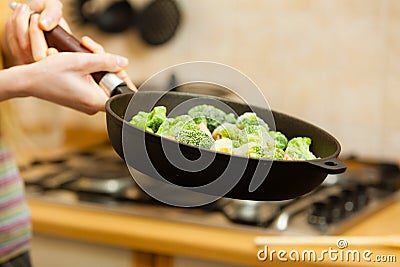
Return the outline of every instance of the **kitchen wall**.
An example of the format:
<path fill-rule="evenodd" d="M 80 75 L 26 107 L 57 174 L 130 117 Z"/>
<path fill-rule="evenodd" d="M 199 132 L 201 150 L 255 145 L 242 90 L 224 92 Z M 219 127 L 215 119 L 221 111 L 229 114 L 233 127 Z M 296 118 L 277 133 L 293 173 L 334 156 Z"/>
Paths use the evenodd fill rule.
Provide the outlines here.
<path fill-rule="evenodd" d="M 143 44 L 134 29 L 118 35 L 101 34 L 94 26 L 71 25 L 77 37 L 87 33 L 102 43 L 107 50 L 127 56 L 131 62 L 128 72 L 134 81 L 140 83 L 154 73 L 174 64 L 196 60 L 208 60 L 227 64 L 244 72 L 258 84 L 272 108 L 307 120 L 327 130 L 340 140 L 344 152 L 376 157 L 400 158 L 400 120 L 396 118 L 400 113 L 400 1 L 393 0 L 231 0 L 179 0 L 184 18 L 178 33 L 172 41 L 161 47 L 150 47 Z M 85 125 L 89 127 L 104 127 L 104 114 L 89 117 L 64 109 L 61 118 L 69 125 Z M 72 0 L 64 0 L 66 16 L 73 22 Z M 129 0 L 136 8 L 145 5 L 147 0 Z"/>

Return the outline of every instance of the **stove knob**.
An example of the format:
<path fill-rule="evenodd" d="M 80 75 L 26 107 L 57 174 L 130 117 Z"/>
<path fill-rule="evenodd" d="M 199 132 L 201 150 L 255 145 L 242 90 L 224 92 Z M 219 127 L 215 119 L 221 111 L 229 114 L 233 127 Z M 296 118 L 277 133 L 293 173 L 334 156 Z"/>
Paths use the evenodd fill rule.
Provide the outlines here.
<path fill-rule="evenodd" d="M 330 203 L 331 211 L 330 209 L 329 223 L 335 223 L 341 220 L 345 216 L 344 207 L 344 199 L 339 195 L 332 195 L 328 197 L 328 202 Z"/>
<path fill-rule="evenodd" d="M 329 206 L 326 202 L 318 201 L 319 202 L 315 202 L 309 207 L 308 221 L 310 224 L 315 225 L 321 228 L 325 228 L 327 226 L 329 219 Z"/>
<path fill-rule="evenodd" d="M 360 209 L 361 209 L 367 206 L 369 201 L 369 198 L 367 192 L 367 186 L 365 185 L 360 184 L 356 186 L 357 194 L 357 208 Z"/>
<path fill-rule="evenodd" d="M 357 194 L 356 190 L 352 189 L 348 188 L 350 189 L 344 189 L 342 192 L 344 203 L 344 209 L 345 217 L 347 217 L 353 214 L 358 208 L 357 198 Z"/>
<path fill-rule="evenodd" d="M 378 188 L 392 192 L 397 191 L 400 187 L 400 170 L 398 165 L 389 163 L 382 163 L 378 166 L 380 181 L 379 185 L 378 183 Z"/>

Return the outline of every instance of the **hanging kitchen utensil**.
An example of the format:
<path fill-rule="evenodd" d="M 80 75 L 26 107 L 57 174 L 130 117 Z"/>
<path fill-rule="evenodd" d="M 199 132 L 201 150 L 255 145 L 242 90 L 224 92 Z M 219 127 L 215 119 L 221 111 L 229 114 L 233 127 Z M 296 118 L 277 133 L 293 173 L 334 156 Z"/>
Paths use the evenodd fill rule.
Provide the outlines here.
<path fill-rule="evenodd" d="M 100 30 L 109 33 L 117 33 L 122 32 L 128 29 L 135 22 L 136 12 L 126 0 L 120 1 L 114 3 L 105 9 L 101 16 L 97 16 L 96 23 Z"/>
<path fill-rule="evenodd" d="M 180 11 L 175 1 L 171 0 L 155 0 L 145 7 L 140 13 L 138 17 L 137 26 L 140 33 L 142 39 L 147 43 L 151 45 L 160 45 L 165 43 L 173 37 L 180 23 L 181 19 Z"/>
<path fill-rule="evenodd" d="M 117 33 L 125 31 L 132 26 L 136 27 L 139 32 L 141 39 L 149 45 L 160 45 L 165 43 L 171 39 L 175 34 L 181 21 L 181 13 L 177 3 L 173 0 L 154 0 L 150 2 L 141 10 L 137 10 L 126 0 L 122 0 L 114 2 L 102 11 L 94 11 L 95 0 L 77 0 L 76 4 L 80 21 L 84 23 L 95 23 L 101 31 L 109 33 Z"/>
<path fill-rule="evenodd" d="M 135 23 L 136 19 L 136 11 L 130 4 L 127 0 L 123 0 L 115 1 L 105 7 L 103 2 L 92 0 L 77 0 L 75 4 L 75 9 L 77 10 L 77 14 L 79 22 L 87 24 L 88 23 L 92 23 L 96 25 L 101 31 L 108 33 L 119 33 L 124 31 L 131 27 Z"/>

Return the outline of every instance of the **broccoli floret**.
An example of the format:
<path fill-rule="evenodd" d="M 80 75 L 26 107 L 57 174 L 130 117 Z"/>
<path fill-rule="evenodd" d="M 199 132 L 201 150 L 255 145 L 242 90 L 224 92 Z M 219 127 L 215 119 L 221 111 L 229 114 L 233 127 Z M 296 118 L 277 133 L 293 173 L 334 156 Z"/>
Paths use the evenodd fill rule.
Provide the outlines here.
<path fill-rule="evenodd" d="M 141 111 L 136 115 L 131 118 L 130 122 L 131 124 L 139 128 L 147 131 L 153 133 L 153 130 L 150 128 L 146 126 L 146 124 L 149 113 L 148 113 Z"/>
<path fill-rule="evenodd" d="M 175 138 L 179 131 L 184 130 L 192 130 L 197 129 L 197 125 L 189 115 L 181 115 L 175 118 L 167 118 L 161 125 L 158 130 L 156 134 L 163 136 L 166 136 L 171 138 Z"/>
<path fill-rule="evenodd" d="M 213 145 L 211 149 L 215 151 L 220 152 L 232 154 L 233 148 L 233 143 L 231 139 L 227 138 L 222 138 L 217 140 L 216 140 Z"/>
<path fill-rule="evenodd" d="M 216 140 L 223 138 L 228 138 L 232 140 L 238 140 L 239 136 L 241 132 L 240 129 L 237 128 L 235 124 L 227 123 L 223 123 L 214 130 L 212 134 L 213 138 Z"/>
<path fill-rule="evenodd" d="M 244 127 L 239 136 L 239 140 L 241 144 L 250 143 L 252 142 L 257 143 L 263 146 L 268 147 L 268 149 L 273 149 L 274 144 L 274 140 L 272 138 L 268 133 L 265 127 L 258 125 L 251 125 Z"/>
<path fill-rule="evenodd" d="M 309 148 L 311 144 L 311 139 L 308 137 L 295 137 L 290 140 L 285 151 L 285 157 L 286 159 L 297 160 L 309 160 L 316 159 L 316 157 L 309 149 Z"/>
<path fill-rule="evenodd" d="M 287 146 L 288 140 L 285 135 L 280 132 L 276 131 L 270 131 L 269 133 L 271 137 L 275 140 L 275 147 L 278 148 L 279 148 L 284 150 Z"/>
<path fill-rule="evenodd" d="M 214 143 L 214 142 L 213 138 L 204 132 L 200 130 L 180 130 L 175 139 L 179 142 L 199 147 L 203 148 L 210 149 Z"/>
<path fill-rule="evenodd" d="M 162 106 L 157 106 L 153 108 L 153 109 L 148 115 L 146 125 L 146 127 L 151 128 L 153 132 L 157 132 L 159 127 L 163 123 L 166 118 L 166 107 Z"/>
<path fill-rule="evenodd" d="M 236 125 L 239 129 L 243 129 L 247 126 L 254 125 L 264 127 L 268 132 L 269 128 L 268 125 L 260 118 L 255 114 L 257 113 L 250 112 L 246 112 L 239 116 L 236 122 Z"/>
<path fill-rule="evenodd" d="M 230 113 L 226 115 L 225 118 L 225 122 L 227 123 L 236 124 L 236 119 L 234 114 L 232 113 Z"/>
<path fill-rule="evenodd" d="M 188 113 L 195 121 L 198 124 L 203 120 L 205 119 L 207 123 L 206 124 L 208 129 L 212 132 L 220 125 L 228 120 L 233 122 L 234 116 L 235 115 L 227 115 L 226 113 L 219 109 L 213 106 L 204 104 L 203 105 L 199 105 L 192 108 L 188 111 Z"/>
<path fill-rule="evenodd" d="M 137 127 L 152 133 L 158 132 L 157 131 L 161 124 L 165 121 L 166 117 L 166 108 L 163 106 L 157 106 L 153 108 L 153 110 L 149 113 L 148 113 L 141 111 L 133 117 L 130 121 L 131 124 Z"/>

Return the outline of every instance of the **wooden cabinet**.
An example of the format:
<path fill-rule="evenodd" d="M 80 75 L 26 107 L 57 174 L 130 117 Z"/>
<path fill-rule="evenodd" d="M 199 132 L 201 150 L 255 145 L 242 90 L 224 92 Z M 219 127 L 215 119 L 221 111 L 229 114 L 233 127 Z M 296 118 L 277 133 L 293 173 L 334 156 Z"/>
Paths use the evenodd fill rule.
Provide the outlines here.
<path fill-rule="evenodd" d="M 182 257 L 174 257 L 162 255 L 157 255 L 149 253 L 134 251 L 124 248 L 103 245 L 75 240 L 60 238 L 38 234 L 35 234 L 32 243 L 31 255 L 33 266 L 48 267 L 69 267 L 74 266 L 97 267 L 188 267 L 245 267 L 238 265 L 205 260 Z"/>
<path fill-rule="evenodd" d="M 32 241 L 31 258 L 32 258 L 33 266 L 48 267 L 69 267 L 73 266 L 98 267 L 133 267 L 132 263 L 134 260 L 131 250 L 115 247 L 80 241 L 62 238 L 53 237 L 37 234 L 35 234 Z"/>

